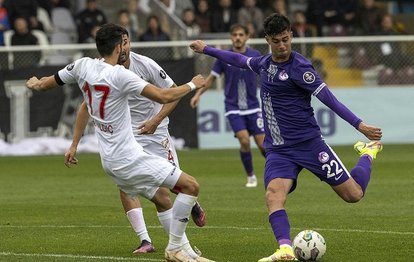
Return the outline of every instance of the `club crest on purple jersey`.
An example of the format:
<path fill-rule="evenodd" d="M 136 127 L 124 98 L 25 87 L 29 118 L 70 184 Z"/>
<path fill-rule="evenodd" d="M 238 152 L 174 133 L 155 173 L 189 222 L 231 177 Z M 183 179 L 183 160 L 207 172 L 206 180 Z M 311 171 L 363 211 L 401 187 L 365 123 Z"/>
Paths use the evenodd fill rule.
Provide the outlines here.
<path fill-rule="evenodd" d="M 310 84 L 314 82 L 315 80 L 315 75 L 311 72 L 308 71 L 303 74 L 303 79 L 306 83 Z"/>
<path fill-rule="evenodd" d="M 323 151 L 319 153 L 318 160 L 322 163 L 327 163 L 325 162 L 329 161 L 329 154 Z"/>
<path fill-rule="evenodd" d="M 285 70 L 282 70 L 279 74 L 279 79 L 282 81 L 284 81 L 288 79 L 289 77 Z"/>

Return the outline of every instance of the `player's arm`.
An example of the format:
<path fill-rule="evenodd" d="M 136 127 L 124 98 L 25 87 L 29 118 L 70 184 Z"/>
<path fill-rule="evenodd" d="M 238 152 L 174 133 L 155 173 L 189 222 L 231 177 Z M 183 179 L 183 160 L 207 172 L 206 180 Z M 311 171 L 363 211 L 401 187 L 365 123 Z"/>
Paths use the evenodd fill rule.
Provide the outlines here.
<path fill-rule="evenodd" d="M 205 84 L 205 78 L 200 75 L 196 75 L 189 83 L 179 86 L 175 88 L 164 89 L 158 88 L 151 84 L 147 84 L 140 94 L 152 100 L 162 104 L 166 104 L 178 100 L 190 92 L 196 89 L 202 88 Z"/>
<path fill-rule="evenodd" d="M 380 140 L 382 136 L 381 128 L 369 125 L 367 125 L 342 103 L 337 99 L 327 86 L 324 86 L 319 92 L 316 96 L 318 99 L 332 110 L 339 116 L 353 126 L 370 140 Z"/>
<path fill-rule="evenodd" d="M 158 114 L 156 115 L 151 119 L 146 122 L 137 128 L 140 130 L 140 134 L 153 134 L 159 125 L 165 117 L 166 117 L 172 112 L 179 102 L 179 100 L 170 103 L 164 104 Z M 175 88 L 177 87 L 174 83 L 174 85 L 169 88 Z"/>
<path fill-rule="evenodd" d="M 223 50 L 208 46 L 202 41 L 200 40 L 196 40 L 190 44 L 190 47 L 194 52 L 199 53 L 203 53 L 210 56 L 214 57 L 224 62 L 240 68 L 251 69 L 248 65 L 248 60 L 252 57 L 248 57 L 236 52 L 226 51 L 228 50 Z"/>
<path fill-rule="evenodd" d="M 57 83 L 56 75 L 52 75 L 52 76 L 43 77 L 40 79 L 34 76 L 29 79 L 26 83 L 26 86 L 30 89 L 38 91 L 45 91 L 59 86 L 58 81 Z"/>
<path fill-rule="evenodd" d="M 193 108 L 197 107 L 198 105 L 202 94 L 210 88 L 215 80 L 216 80 L 216 76 L 212 74 L 211 74 L 207 77 L 205 87 L 201 88 L 200 89 L 196 91 L 195 95 L 191 98 L 190 105 Z"/>
<path fill-rule="evenodd" d="M 79 162 L 78 161 L 75 156 L 76 156 L 77 148 L 82 136 L 85 129 L 88 123 L 89 119 L 89 115 L 87 110 L 87 106 L 85 101 L 83 101 L 78 110 L 76 118 L 73 137 L 72 139 L 72 143 L 67 151 L 66 150 L 65 157 L 65 164 L 67 167 L 71 167 L 71 165 L 75 165 Z"/>

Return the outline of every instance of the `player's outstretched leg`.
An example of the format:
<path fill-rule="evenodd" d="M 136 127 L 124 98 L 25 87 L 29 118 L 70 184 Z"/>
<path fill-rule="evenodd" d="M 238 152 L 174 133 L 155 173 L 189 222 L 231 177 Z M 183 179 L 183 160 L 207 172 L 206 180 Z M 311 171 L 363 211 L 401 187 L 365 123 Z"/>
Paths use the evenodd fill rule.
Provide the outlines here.
<path fill-rule="evenodd" d="M 359 141 L 353 147 L 360 156 L 359 160 L 353 169 L 352 169 L 350 174 L 357 184 L 360 186 L 364 195 L 369 182 L 371 174 L 372 161 L 376 158 L 377 154 L 382 151 L 383 147 L 382 143 L 379 141 L 372 141 L 368 143 L 363 142 Z"/>

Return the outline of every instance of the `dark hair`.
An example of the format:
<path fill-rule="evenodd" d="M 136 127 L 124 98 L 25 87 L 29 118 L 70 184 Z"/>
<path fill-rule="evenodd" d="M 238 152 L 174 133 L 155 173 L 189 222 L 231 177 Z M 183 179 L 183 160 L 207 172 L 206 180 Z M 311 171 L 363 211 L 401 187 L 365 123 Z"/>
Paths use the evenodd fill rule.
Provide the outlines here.
<path fill-rule="evenodd" d="M 239 24 L 233 24 L 230 28 L 230 33 L 234 33 L 232 32 L 238 29 L 242 29 L 245 33 L 247 36 L 249 33 L 249 31 L 247 27 L 243 25 Z"/>
<path fill-rule="evenodd" d="M 99 53 L 102 57 L 111 55 L 114 50 L 116 45 L 121 43 L 123 34 L 128 36 L 128 32 L 124 27 L 110 23 L 101 26 L 101 28 L 97 31 L 96 38 L 96 45 Z"/>
<path fill-rule="evenodd" d="M 291 32 L 291 25 L 289 20 L 286 16 L 276 13 L 274 13 L 266 18 L 263 23 L 264 27 L 264 31 L 267 36 L 271 36 L 280 34 L 285 31 Z"/>

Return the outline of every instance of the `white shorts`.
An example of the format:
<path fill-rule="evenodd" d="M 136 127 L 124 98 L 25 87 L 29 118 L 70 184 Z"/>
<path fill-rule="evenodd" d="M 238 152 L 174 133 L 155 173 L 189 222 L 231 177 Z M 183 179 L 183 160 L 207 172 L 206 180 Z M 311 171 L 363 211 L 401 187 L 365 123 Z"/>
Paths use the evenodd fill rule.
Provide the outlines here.
<path fill-rule="evenodd" d="M 132 157 L 126 157 L 122 160 L 112 161 L 106 159 L 101 161 L 104 170 L 112 179 L 119 188 L 119 189 L 131 196 L 140 195 L 148 199 L 152 199 L 160 186 L 166 187 L 170 189 L 173 189 L 179 178 L 182 172 L 180 169 L 161 157 L 153 155 L 140 151 L 139 154 Z"/>
<path fill-rule="evenodd" d="M 146 152 L 150 154 L 159 156 L 166 159 L 172 163 L 177 167 L 179 167 L 178 157 L 173 143 L 169 133 L 167 131 L 165 132 L 156 134 L 146 135 L 136 135 L 135 138 L 139 144 L 143 147 Z"/>

